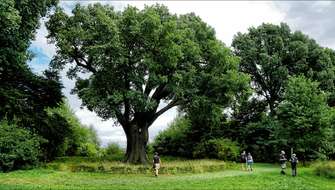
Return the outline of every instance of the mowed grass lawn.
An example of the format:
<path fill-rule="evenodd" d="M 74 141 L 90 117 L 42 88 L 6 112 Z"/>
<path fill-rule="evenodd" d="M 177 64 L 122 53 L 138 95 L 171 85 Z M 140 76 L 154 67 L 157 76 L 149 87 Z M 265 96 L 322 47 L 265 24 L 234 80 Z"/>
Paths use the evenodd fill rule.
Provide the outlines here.
<path fill-rule="evenodd" d="M 240 189 L 247 190 L 251 189 L 272 190 L 282 190 L 286 189 L 299 190 L 335 190 L 335 180 L 328 179 L 323 177 L 316 176 L 312 168 L 298 168 L 298 177 L 291 177 L 290 175 L 282 176 L 279 173 L 279 167 L 275 165 L 265 164 L 254 164 L 255 172 L 250 172 L 235 170 L 227 170 L 223 171 L 193 174 L 185 174 L 161 175 L 157 178 L 147 174 L 121 174 L 82 172 L 59 171 L 48 169 L 37 169 L 22 171 L 24 170 L 7 173 L 0 173 L 0 190 L 11 190 L 15 189 L 20 190 L 43 189 L 54 190 L 58 189 L 77 190 L 81 189 L 86 190 L 103 190 L 107 189 L 114 190 L 165 190 L 169 189 L 182 190 L 216 190 L 220 189 L 235 190 Z M 291 172 L 288 167 L 287 173 Z"/>

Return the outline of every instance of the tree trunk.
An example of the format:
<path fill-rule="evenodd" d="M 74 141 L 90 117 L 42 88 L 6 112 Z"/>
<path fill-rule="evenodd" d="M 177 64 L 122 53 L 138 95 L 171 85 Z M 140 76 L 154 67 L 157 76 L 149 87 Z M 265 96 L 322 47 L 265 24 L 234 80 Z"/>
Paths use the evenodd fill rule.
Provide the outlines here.
<path fill-rule="evenodd" d="M 125 158 L 125 161 L 130 163 L 141 164 L 145 164 L 149 161 L 148 160 L 146 152 L 146 148 L 148 140 L 148 126 L 131 125 L 127 128 L 124 128 L 126 134 L 127 140 L 127 146 Z"/>

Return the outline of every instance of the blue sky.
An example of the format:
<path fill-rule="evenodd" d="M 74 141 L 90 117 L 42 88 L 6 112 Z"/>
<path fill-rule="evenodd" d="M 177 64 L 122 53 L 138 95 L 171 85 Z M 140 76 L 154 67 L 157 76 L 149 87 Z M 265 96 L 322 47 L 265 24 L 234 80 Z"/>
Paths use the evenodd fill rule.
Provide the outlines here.
<path fill-rule="evenodd" d="M 230 1 L 159 1 L 159 3 L 166 5 L 172 13 L 183 14 L 193 12 L 199 16 L 216 30 L 217 38 L 221 40 L 229 46 L 234 36 L 237 32 L 246 32 L 249 27 L 253 26 L 257 26 L 264 22 L 278 24 L 282 22 L 288 23 L 292 30 L 301 30 L 322 45 L 335 49 L 335 22 L 333 21 L 335 17 L 335 2 L 327 1 L 301 1 L 297 2 L 287 1 L 278 1 L 244 2 L 240 1 L 234 2 Z M 93 126 L 97 131 L 103 145 L 105 145 L 110 142 L 115 142 L 125 146 L 126 139 L 121 127 L 115 127 L 113 120 L 102 121 L 96 114 L 89 111 L 86 108 L 80 109 L 81 100 L 75 95 L 71 95 L 70 92 L 74 85 L 74 81 L 70 80 L 65 76 L 66 70 L 61 73 L 64 86 L 63 92 L 67 99 L 73 111 L 82 123 L 88 126 Z M 45 18 L 40 20 L 41 26 L 36 33 L 36 37 L 29 48 L 36 56 L 29 64 L 34 72 L 40 73 L 47 68 L 49 63 L 56 51 L 54 45 L 48 44 L 46 39 L 47 31 L 44 25 Z M 151 140 L 162 130 L 166 128 L 177 115 L 176 109 L 172 109 L 158 118 L 149 130 Z M 100 1 L 100 3 L 113 5 L 116 9 L 120 10 L 129 4 L 137 7 L 141 9 L 146 4 L 153 4 L 157 2 L 151 1 Z M 86 5 L 97 1 L 68 1 L 60 1 L 60 6 L 65 10 L 67 14 L 71 14 L 71 10 L 77 2 Z"/>
<path fill-rule="evenodd" d="M 48 68 L 48 66 L 52 58 L 45 54 L 44 50 L 42 48 L 35 45 L 31 45 L 29 49 L 29 51 L 33 52 L 34 56 L 32 60 L 28 63 L 30 67 L 31 67 L 33 71 L 39 73 L 43 71 Z"/>

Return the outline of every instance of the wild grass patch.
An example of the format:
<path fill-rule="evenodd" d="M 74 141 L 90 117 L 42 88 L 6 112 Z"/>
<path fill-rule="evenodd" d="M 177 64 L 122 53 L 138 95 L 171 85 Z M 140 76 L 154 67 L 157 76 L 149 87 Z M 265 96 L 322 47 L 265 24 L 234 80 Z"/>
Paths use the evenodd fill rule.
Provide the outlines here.
<path fill-rule="evenodd" d="M 51 163 L 46 164 L 45 167 L 51 169 L 62 171 L 83 172 L 103 172 L 121 174 L 147 174 L 152 173 L 152 164 L 142 165 L 137 165 L 125 163 L 118 161 L 114 161 L 102 160 L 90 158 L 84 159 L 86 158 L 75 157 L 77 158 L 61 158 Z M 198 173 L 218 171 L 229 169 L 237 168 L 238 167 L 235 163 L 216 160 L 180 160 L 170 161 L 164 162 L 164 158 L 161 165 L 160 172 L 162 174 L 192 173 Z"/>
<path fill-rule="evenodd" d="M 325 162 L 320 162 L 316 164 L 315 164 L 314 168 L 315 166 L 315 171 L 318 176 L 323 176 L 329 178 L 335 179 L 335 161 L 329 161 Z"/>

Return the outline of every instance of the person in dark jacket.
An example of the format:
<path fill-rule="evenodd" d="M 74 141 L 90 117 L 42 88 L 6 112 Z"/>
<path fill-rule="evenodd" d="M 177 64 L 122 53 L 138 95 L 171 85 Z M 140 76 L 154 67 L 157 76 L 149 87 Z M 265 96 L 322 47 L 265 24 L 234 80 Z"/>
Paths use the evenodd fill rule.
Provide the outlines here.
<path fill-rule="evenodd" d="M 297 171 L 298 157 L 297 159 L 296 154 L 292 154 L 291 159 L 289 160 L 291 164 L 292 173 L 292 177 L 293 175 L 294 177 L 297 175 Z"/>
<path fill-rule="evenodd" d="M 158 177 L 158 175 L 160 167 L 161 162 L 160 157 L 159 157 L 157 152 L 154 153 L 153 162 L 153 167 L 155 176 Z"/>
<path fill-rule="evenodd" d="M 252 155 L 250 154 L 252 153 L 248 153 L 246 160 L 247 164 L 247 170 L 249 171 L 253 171 L 253 167 L 252 167 L 254 162 L 253 159 Z"/>

